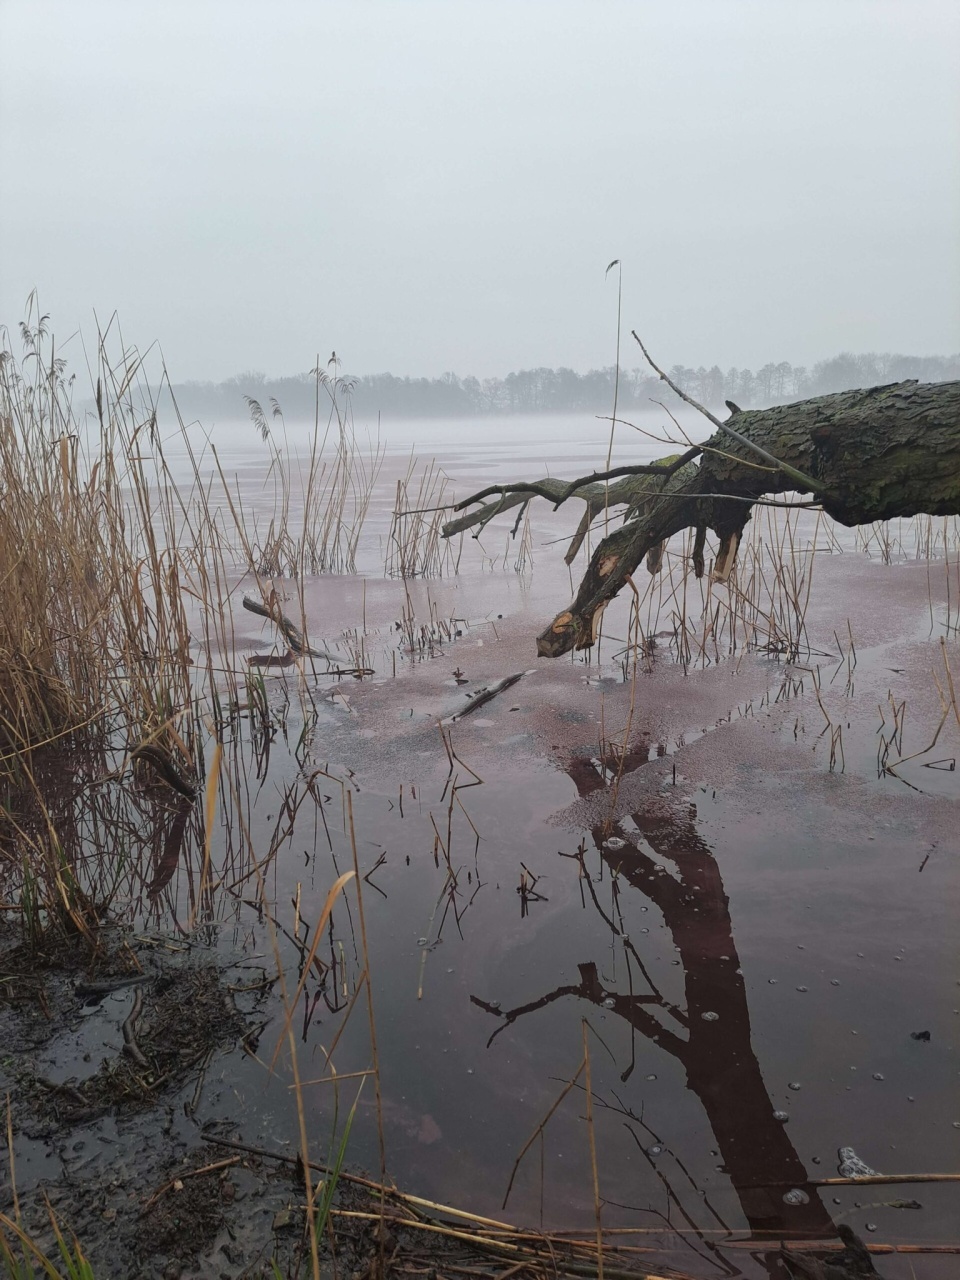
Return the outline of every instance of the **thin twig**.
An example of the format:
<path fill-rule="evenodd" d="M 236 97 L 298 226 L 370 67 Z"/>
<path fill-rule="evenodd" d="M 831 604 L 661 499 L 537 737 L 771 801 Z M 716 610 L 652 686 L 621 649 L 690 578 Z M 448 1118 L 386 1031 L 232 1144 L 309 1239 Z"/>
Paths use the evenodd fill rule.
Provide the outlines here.
<path fill-rule="evenodd" d="M 751 440 L 720 420 L 702 405 L 684 392 L 655 363 L 647 351 L 643 343 L 635 331 L 631 332 L 649 364 L 664 382 L 685 402 L 700 412 L 721 431 L 728 435 L 744 447 L 761 457 L 771 465 L 796 482 L 803 488 L 815 493 L 828 493 L 822 483 L 813 479 L 802 472 L 777 458 Z"/>

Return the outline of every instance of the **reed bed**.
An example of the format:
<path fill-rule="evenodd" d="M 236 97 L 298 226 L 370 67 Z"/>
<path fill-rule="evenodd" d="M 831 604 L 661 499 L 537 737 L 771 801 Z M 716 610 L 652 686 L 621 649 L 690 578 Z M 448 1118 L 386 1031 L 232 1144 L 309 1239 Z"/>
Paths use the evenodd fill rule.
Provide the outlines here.
<path fill-rule="evenodd" d="M 417 458 L 411 457 L 406 474 L 398 480 L 386 555 L 386 571 L 388 576 L 406 579 L 418 577 L 437 577 L 458 572 L 462 547 L 462 534 L 455 541 L 443 539 L 442 528 L 447 511 L 448 477 L 433 461 L 418 469 Z"/>
<path fill-rule="evenodd" d="M 263 677 L 235 659 L 234 612 L 242 578 L 250 576 L 269 616 L 280 616 L 279 589 L 300 602 L 300 665 L 311 656 L 301 600 L 307 575 L 352 571 L 383 453 L 377 441 L 362 455 L 349 408 L 349 386 L 333 372 L 316 367 L 316 420 L 305 451 L 290 448 L 278 405 L 271 424 L 255 401 L 250 405 L 268 453 L 267 494 L 254 503 L 197 427 L 185 424 L 171 399 L 165 368 L 150 379 L 147 362 L 112 323 L 85 355 L 91 396 L 86 404 L 34 297 L 17 333 L 0 333 L 0 876 L 33 939 L 50 926 L 89 929 L 145 855 L 142 831 L 161 832 L 165 823 L 145 820 L 143 795 L 123 782 L 133 776 L 169 797 L 191 800 L 204 785 L 209 751 L 235 733 L 243 716 L 265 756 L 273 729 Z M 305 724 L 311 711 L 310 681 L 296 681 Z M 194 840 L 210 840 L 196 814 L 187 825 Z"/>
<path fill-rule="evenodd" d="M 355 573 L 358 548 L 385 453 L 379 438 L 370 441 L 365 452 L 359 444 L 350 404 L 351 382 L 320 367 L 319 362 L 313 371 L 316 387 L 315 420 L 305 453 L 290 446 L 280 404 L 272 400 L 270 418 L 256 398 L 245 396 L 252 421 L 269 451 L 270 461 L 263 483 L 271 492 L 273 512 L 264 531 L 255 520 L 252 539 L 248 538 L 240 493 L 231 508 L 240 545 L 258 574 L 269 577 L 301 579 L 306 575 Z"/>
<path fill-rule="evenodd" d="M 632 642 L 617 654 L 625 671 L 634 658 L 648 670 L 658 649 L 668 651 L 685 669 L 713 664 L 744 652 L 762 653 L 786 664 L 805 658 L 831 656 L 812 646 L 806 626 L 817 555 L 844 553 L 831 520 L 824 516 L 766 508 L 759 511 L 748 526 L 729 579 L 721 583 L 709 572 L 699 580 L 692 573 L 693 533 L 689 530 L 671 541 L 654 576 L 638 575 L 639 599 L 632 602 L 628 627 Z M 931 624 L 955 634 L 960 606 L 960 526 L 955 518 L 937 519 L 923 515 L 855 532 L 854 550 L 879 556 L 887 565 L 898 559 L 927 561 Z M 943 594 L 942 604 L 935 605 L 934 594 Z"/>
<path fill-rule="evenodd" d="M 815 556 L 823 531 L 819 521 L 804 535 L 799 526 L 800 515 L 772 513 L 769 509 L 750 525 L 738 552 L 737 562 L 726 582 L 717 582 L 712 570 L 699 579 L 692 574 L 694 531 L 679 535 L 667 547 L 653 576 L 638 575 L 628 621 L 629 643 L 616 654 L 626 676 L 631 662 L 649 670 L 657 652 L 664 649 L 686 670 L 711 665 L 746 652 L 761 652 L 779 661 L 792 662 L 811 651 L 805 622 L 811 594 Z"/>

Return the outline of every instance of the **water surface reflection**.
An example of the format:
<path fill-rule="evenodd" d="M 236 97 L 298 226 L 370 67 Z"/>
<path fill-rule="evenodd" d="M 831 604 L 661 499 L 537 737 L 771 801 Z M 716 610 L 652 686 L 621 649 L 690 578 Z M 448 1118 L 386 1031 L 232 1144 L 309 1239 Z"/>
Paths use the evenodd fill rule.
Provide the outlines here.
<path fill-rule="evenodd" d="M 473 1002 L 501 1020 L 489 1043 L 534 1011 L 572 996 L 624 1020 L 630 1029 L 631 1056 L 622 1066 L 623 1096 L 615 1094 L 616 1104 L 641 1147 L 650 1143 L 639 1102 L 632 1107 L 630 1085 L 636 1063 L 636 1035 L 647 1039 L 682 1065 L 688 1087 L 698 1098 L 714 1136 L 723 1170 L 729 1177 L 751 1230 L 762 1235 L 833 1236 L 835 1227 L 791 1141 L 783 1113 L 776 1111 L 751 1042 L 750 1012 L 720 867 L 698 831 L 694 805 L 679 807 L 659 797 L 621 821 L 598 825 L 589 833 L 607 874 L 613 877 L 612 907 L 602 906 L 594 878 L 587 870 L 588 849 L 582 844 L 577 861 L 585 903 L 594 909 L 622 948 L 626 966 L 626 992 L 613 990 L 602 981 L 598 961 L 588 957 L 578 962 L 580 982 L 559 984 L 534 1000 L 510 1009 L 499 1009 L 474 996 Z M 639 895 L 661 911 L 684 973 L 683 1007 L 664 996 L 630 937 L 628 921 Z M 586 757 L 575 757 L 567 768 L 582 798 L 608 786 L 605 766 Z M 649 758 L 645 748 L 624 760 L 625 768 L 637 767 Z"/>

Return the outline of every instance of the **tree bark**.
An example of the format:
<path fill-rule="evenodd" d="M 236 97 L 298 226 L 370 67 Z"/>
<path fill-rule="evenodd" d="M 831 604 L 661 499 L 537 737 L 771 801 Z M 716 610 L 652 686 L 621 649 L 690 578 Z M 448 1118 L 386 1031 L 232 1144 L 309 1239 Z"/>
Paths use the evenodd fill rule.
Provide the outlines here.
<path fill-rule="evenodd" d="M 923 513 L 936 516 L 960 514 L 960 382 L 925 384 L 909 381 L 871 389 L 850 391 L 756 411 L 742 411 L 731 405 L 731 418 L 698 450 L 645 467 L 634 468 L 629 478 L 609 487 L 608 505 L 627 505 L 626 522 L 596 547 L 574 600 L 538 638 L 538 654 L 553 657 L 594 644 L 601 611 L 626 582 L 644 556 L 685 528 L 707 529 L 720 538 L 719 577 L 730 572 L 739 540 L 756 500 L 789 491 L 808 493 L 835 521 L 851 526 Z M 587 502 L 588 519 L 605 505 L 599 492 L 608 490 L 595 476 L 567 484 L 552 480 L 485 491 L 457 505 L 459 511 L 495 491 L 500 499 L 444 527 L 446 535 L 485 522 L 505 507 L 541 494 L 559 504 L 575 496 Z M 617 468 L 617 477 L 632 469 Z"/>

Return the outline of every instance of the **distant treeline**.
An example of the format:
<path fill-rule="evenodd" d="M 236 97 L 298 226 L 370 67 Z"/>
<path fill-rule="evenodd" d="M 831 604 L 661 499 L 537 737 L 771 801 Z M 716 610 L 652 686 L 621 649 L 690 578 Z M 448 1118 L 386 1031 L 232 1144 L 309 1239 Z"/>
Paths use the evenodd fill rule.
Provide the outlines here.
<path fill-rule="evenodd" d="M 399 377 L 388 373 L 350 377 L 338 372 L 352 386 L 351 401 L 356 418 L 370 422 L 380 413 L 388 417 L 461 417 L 491 414 L 572 412 L 608 413 L 612 410 L 616 372 L 613 366 L 580 374 L 569 368 L 540 368 L 513 372 L 502 378 L 477 379 L 448 373 L 436 378 Z M 714 408 L 731 399 L 742 408 L 760 407 L 858 387 L 866 387 L 912 378 L 924 381 L 960 380 L 960 355 L 919 357 L 894 354 L 843 354 L 808 367 L 769 363 L 758 370 L 674 366 L 667 371 L 674 382 L 699 402 Z M 315 377 L 308 373 L 275 379 L 251 371 L 218 384 L 192 381 L 172 388 L 183 415 L 205 419 L 235 418 L 246 413 L 245 396 L 254 397 L 269 415 L 274 400 L 288 419 L 313 418 L 315 405 Z M 620 369 L 617 416 L 671 397 L 669 389 L 646 369 Z"/>

